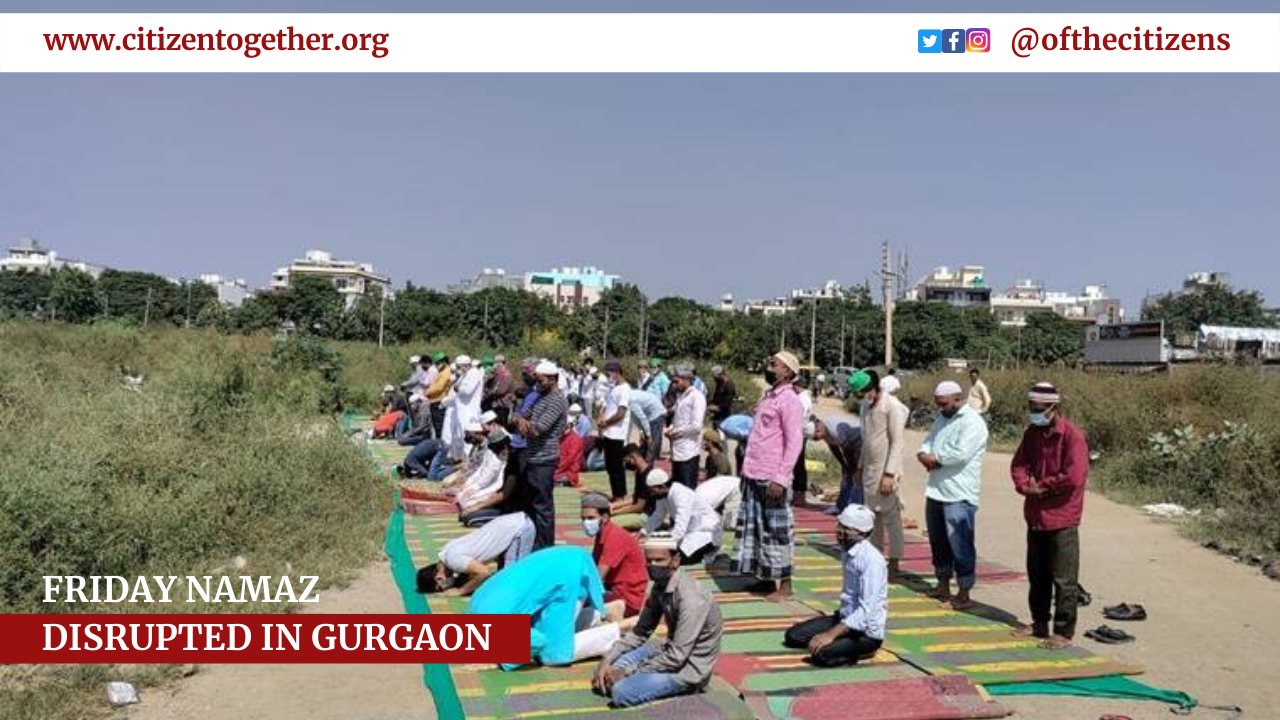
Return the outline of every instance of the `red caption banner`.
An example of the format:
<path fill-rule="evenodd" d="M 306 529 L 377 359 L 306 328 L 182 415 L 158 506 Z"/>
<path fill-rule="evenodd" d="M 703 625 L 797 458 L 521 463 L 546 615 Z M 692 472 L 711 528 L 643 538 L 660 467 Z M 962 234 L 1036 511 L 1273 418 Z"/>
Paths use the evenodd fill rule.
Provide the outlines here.
<path fill-rule="evenodd" d="M 451 663 L 527 663 L 531 660 L 529 615 L 268 615 L 140 615 L 26 615 L 0 615 L 0 663 Z"/>

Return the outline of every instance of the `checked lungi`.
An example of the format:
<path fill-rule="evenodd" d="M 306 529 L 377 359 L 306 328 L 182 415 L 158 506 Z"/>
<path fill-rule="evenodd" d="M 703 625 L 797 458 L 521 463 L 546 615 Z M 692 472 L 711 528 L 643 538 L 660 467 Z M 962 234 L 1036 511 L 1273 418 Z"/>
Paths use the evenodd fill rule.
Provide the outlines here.
<path fill-rule="evenodd" d="M 737 542 L 736 557 L 731 566 L 732 573 L 753 575 L 760 581 L 777 581 L 791 578 L 792 573 L 794 546 L 794 520 L 791 502 L 792 492 L 788 487 L 784 497 L 775 503 L 768 498 L 767 491 L 770 482 L 743 478 L 742 483 L 742 502 L 735 531 Z"/>

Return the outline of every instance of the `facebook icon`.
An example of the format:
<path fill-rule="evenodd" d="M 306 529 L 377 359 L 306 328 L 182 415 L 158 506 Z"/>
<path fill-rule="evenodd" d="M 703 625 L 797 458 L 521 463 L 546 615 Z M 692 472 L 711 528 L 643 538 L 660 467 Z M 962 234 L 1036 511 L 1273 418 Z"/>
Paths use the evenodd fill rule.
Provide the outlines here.
<path fill-rule="evenodd" d="M 941 32 L 940 44 L 942 44 L 942 53 L 962 53 L 966 52 L 966 29 L 943 29 Z"/>

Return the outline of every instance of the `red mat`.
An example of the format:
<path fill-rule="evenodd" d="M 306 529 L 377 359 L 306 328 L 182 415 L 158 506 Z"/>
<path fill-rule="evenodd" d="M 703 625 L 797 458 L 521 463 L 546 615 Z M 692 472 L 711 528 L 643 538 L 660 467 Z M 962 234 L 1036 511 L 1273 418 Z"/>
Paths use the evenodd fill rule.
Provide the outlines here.
<path fill-rule="evenodd" d="M 747 703 L 761 720 L 962 720 L 1006 717 L 1012 712 L 992 700 L 964 676 L 948 675 L 807 688 L 785 693 L 762 694 L 752 693 L 746 697 Z"/>

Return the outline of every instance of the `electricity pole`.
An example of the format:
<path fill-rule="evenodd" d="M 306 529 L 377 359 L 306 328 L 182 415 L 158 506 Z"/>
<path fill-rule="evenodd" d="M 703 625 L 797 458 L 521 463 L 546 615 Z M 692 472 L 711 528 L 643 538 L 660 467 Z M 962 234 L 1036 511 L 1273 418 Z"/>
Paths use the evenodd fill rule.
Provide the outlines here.
<path fill-rule="evenodd" d="M 841 322 L 840 347 L 840 365 L 845 367 L 846 353 L 845 355 L 846 348 L 845 344 L 846 332 L 846 318 L 842 313 Z"/>
<path fill-rule="evenodd" d="M 143 327 L 146 328 L 149 323 L 149 315 L 152 298 L 153 288 L 148 288 L 148 290 L 144 312 L 144 323 Z"/>
<path fill-rule="evenodd" d="M 385 315 L 386 295 L 385 289 L 381 294 L 379 318 L 379 327 L 378 340 L 379 348 L 384 348 Z"/>
<path fill-rule="evenodd" d="M 639 320 L 638 343 L 638 356 L 643 360 L 646 355 L 646 340 L 647 304 L 641 295 Z"/>
<path fill-rule="evenodd" d="M 185 326 L 188 330 L 191 325 L 190 313 L 191 307 L 191 285 L 189 281 L 185 281 L 187 293 L 186 304 L 186 309 Z"/>
<path fill-rule="evenodd" d="M 893 362 L 893 316 L 894 308 L 893 285 L 895 274 L 892 270 L 889 240 L 885 239 L 882 246 L 881 279 L 885 321 L 884 362 L 886 369 L 892 368 Z"/>
<path fill-rule="evenodd" d="M 608 345 L 610 310 L 607 304 L 605 310 L 605 314 L 603 328 L 603 338 L 601 354 L 605 357 L 609 356 Z"/>

